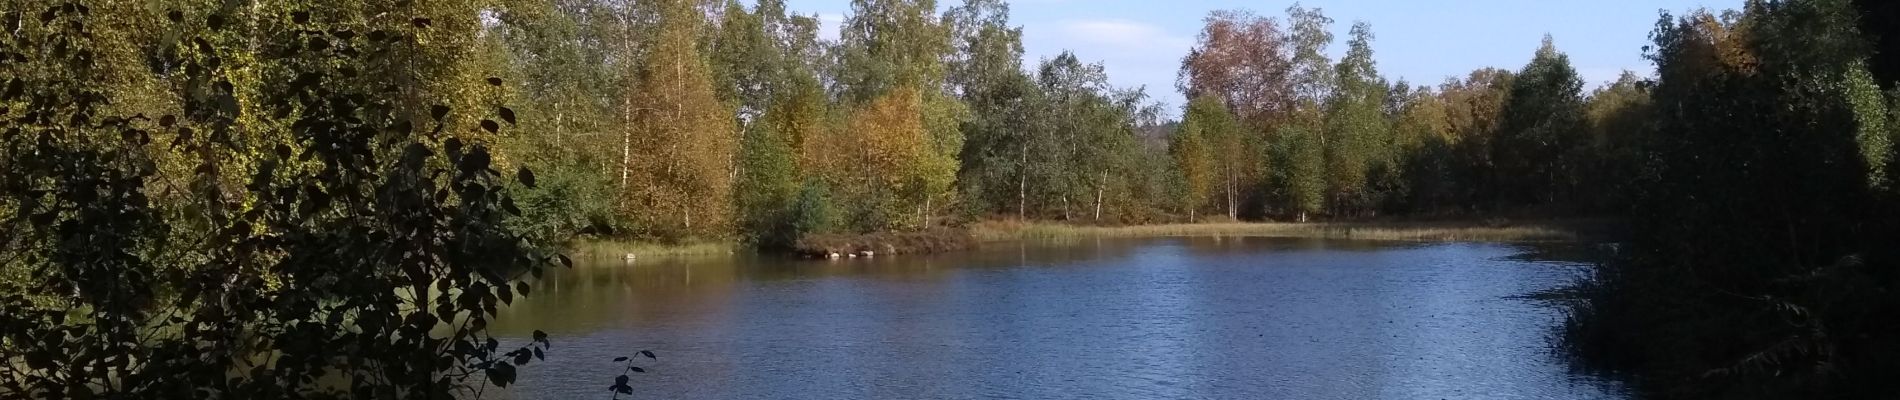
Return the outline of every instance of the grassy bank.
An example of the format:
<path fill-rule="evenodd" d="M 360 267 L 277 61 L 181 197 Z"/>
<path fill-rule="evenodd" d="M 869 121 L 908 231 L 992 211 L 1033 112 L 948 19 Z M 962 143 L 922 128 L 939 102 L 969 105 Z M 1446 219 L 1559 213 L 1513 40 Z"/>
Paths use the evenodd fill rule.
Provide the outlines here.
<path fill-rule="evenodd" d="M 674 244 L 630 241 L 595 240 L 582 240 L 569 245 L 570 256 L 577 259 L 622 259 L 630 254 L 644 258 L 728 256 L 743 251 L 752 251 L 732 242 L 720 241 L 699 241 Z"/>
<path fill-rule="evenodd" d="M 997 221 L 979 223 L 971 226 L 972 236 L 981 241 L 1058 241 L 1083 238 L 1126 237 L 1236 236 L 1411 241 L 1481 241 L 1504 242 L 1563 241 L 1586 239 L 1608 235 L 1615 228 L 1612 220 L 1551 220 L 1528 222 L 1495 221 L 1437 221 L 1427 222 L 1405 221 L 1374 222 L 1280 223 L 1260 223 L 1240 222 L 1125 226 L 1083 226 L 1054 223 Z"/>
<path fill-rule="evenodd" d="M 1189 237 L 1268 237 L 1408 241 L 1456 241 L 1523 242 L 1586 240 L 1611 236 L 1617 224 L 1613 220 L 1590 219 L 1561 219 L 1526 221 L 1404 221 L 1281 223 L 1235 222 L 1121 226 L 1090 226 L 1048 222 L 984 221 L 961 228 L 940 228 L 919 232 L 886 232 L 852 235 L 830 234 L 812 235 L 800 240 L 790 252 L 801 255 L 821 257 L 831 253 L 848 254 L 872 251 L 878 254 L 926 254 L 967 250 L 981 243 L 1018 241 L 1057 242 L 1094 238 Z M 721 241 L 700 241 L 675 244 L 627 241 L 581 241 L 569 246 L 573 258 L 620 259 L 629 254 L 645 258 L 726 256 L 754 250 L 733 242 Z"/>

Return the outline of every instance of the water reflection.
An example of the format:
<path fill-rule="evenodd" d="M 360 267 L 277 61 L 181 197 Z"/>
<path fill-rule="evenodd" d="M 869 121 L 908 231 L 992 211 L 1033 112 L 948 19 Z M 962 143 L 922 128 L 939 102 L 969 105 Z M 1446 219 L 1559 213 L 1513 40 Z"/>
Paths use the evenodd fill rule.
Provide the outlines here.
<path fill-rule="evenodd" d="M 1623 398 L 1616 383 L 1573 374 L 1548 350 L 1557 311 L 1514 296 L 1558 286 L 1577 275 L 1581 265 L 1514 259 L 1526 249 L 1486 244 L 1398 244 L 1356 241 L 1212 238 L 1206 239 L 1106 240 L 1056 246 L 1012 245 L 953 255 L 817 261 L 748 257 L 714 260 L 597 260 L 537 282 L 533 297 L 504 311 L 501 333 L 518 337 L 540 328 L 556 338 L 551 363 L 525 369 L 517 398 L 596 398 L 614 374 L 610 358 L 648 348 L 663 354 L 652 373 L 636 380 L 648 395 L 676 398 Z"/>

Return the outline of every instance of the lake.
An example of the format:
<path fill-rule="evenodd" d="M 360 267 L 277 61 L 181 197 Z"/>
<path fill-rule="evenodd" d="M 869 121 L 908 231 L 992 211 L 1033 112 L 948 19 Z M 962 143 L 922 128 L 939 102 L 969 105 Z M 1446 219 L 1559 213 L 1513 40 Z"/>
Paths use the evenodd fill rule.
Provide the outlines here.
<path fill-rule="evenodd" d="M 968 253 L 814 261 L 753 257 L 688 260 L 598 260 L 553 272 L 534 286 L 533 296 L 504 311 L 496 333 L 519 339 L 540 328 L 553 337 L 548 362 L 529 365 L 508 397 L 531 399 L 604 399 L 618 369 L 612 358 L 651 349 L 658 354 L 633 381 L 637 398 L 740 399 L 862 398 L 887 399 L 1021 398 L 1026 399 L 1467 399 L 1620 399 L 1630 395 L 1617 380 L 1577 372 L 1554 347 L 1561 310 L 1523 295 L 1563 286 L 1589 272 L 1587 264 L 1553 259 L 1539 248 L 1487 243 L 1414 243 L 1252 238 L 1168 238 L 1088 241 L 1059 246 L 1003 244 Z"/>

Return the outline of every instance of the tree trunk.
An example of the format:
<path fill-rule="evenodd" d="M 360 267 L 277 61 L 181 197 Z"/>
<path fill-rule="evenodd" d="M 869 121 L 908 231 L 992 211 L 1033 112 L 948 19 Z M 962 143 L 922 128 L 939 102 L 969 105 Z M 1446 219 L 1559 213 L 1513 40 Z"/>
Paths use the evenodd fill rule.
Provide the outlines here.
<path fill-rule="evenodd" d="M 1027 153 L 1026 148 L 1020 153 L 1019 166 L 1019 170 L 1018 213 L 1018 220 L 1026 220 L 1026 186 L 1027 174 L 1026 155 Z"/>
<path fill-rule="evenodd" d="M 1094 214 L 1094 220 L 1099 221 L 1101 220 L 1101 212 L 1103 201 L 1103 189 L 1105 185 L 1107 177 L 1107 171 L 1101 171 L 1101 179 L 1098 181 L 1095 199 Z"/>
<path fill-rule="evenodd" d="M 1234 173 L 1230 167 L 1228 171 L 1227 178 L 1225 183 L 1226 189 L 1226 195 L 1228 214 L 1229 220 L 1237 220 L 1237 210 L 1235 190 L 1235 180 Z"/>
<path fill-rule="evenodd" d="M 626 107 L 623 113 L 623 119 L 628 123 L 622 127 L 623 133 L 622 159 L 620 164 L 620 187 L 621 197 L 624 202 L 630 181 L 631 139 L 631 134 L 634 127 L 633 118 L 633 109 L 631 95 L 629 95 L 624 102 Z"/>
<path fill-rule="evenodd" d="M 621 127 L 623 132 L 622 158 L 620 168 L 620 181 L 618 198 L 621 205 L 625 206 L 630 183 L 631 133 L 635 126 L 634 116 L 633 89 L 623 95 L 623 121 L 625 125 Z M 634 27 L 630 10 L 629 14 L 622 17 L 626 30 L 626 36 L 622 42 L 622 57 L 632 58 L 634 54 L 633 49 Z M 631 70 L 628 75 L 632 75 Z"/>

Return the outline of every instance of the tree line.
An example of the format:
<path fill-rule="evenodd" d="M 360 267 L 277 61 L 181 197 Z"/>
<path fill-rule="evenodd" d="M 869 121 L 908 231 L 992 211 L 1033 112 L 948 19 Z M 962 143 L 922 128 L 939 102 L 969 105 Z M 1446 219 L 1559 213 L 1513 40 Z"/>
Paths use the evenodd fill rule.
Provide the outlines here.
<path fill-rule="evenodd" d="M 1010 210 L 1023 217 L 1052 215 L 1096 219 L 1128 215 L 1164 181 L 1136 169 L 1162 165 L 1156 153 L 1142 149 L 1139 134 L 1153 127 L 1159 112 L 1142 91 L 1111 88 L 1102 66 L 1067 54 L 1045 61 L 1034 71 L 1024 70 L 1020 28 L 1008 24 L 1008 6 L 1000 1 L 973 1 L 940 14 L 934 0 L 855 1 L 836 41 L 819 39 L 817 17 L 788 13 L 782 0 L 767 0 L 748 7 L 736 1 L 577 1 L 519 2 L 500 9 L 482 35 L 497 51 L 494 63 L 527 84 L 513 97 L 553 117 L 524 122 L 552 134 L 513 138 L 509 149 L 554 177 L 529 210 L 538 233 L 554 237 L 609 228 L 631 236 L 662 239 L 741 236 L 763 246 L 784 246 L 804 233 L 909 230 Z"/>
<path fill-rule="evenodd" d="M 492 67 L 522 83 L 505 96 L 538 116 L 523 123 L 539 134 L 511 137 L 503 150 L 552 177 L 527 208 L 533 229 L 545 238 L 603 231 L 653 239 L 741 237 L 770 248 L 807 233 L 909 230 L 995 218 L 1111 223 L 1223 220 L 1299 220 L 1387 215 L 1466 215 L 1497 212 L 1608 213 L 1623 204 L 1611 189 L 1626 172 L 1632 113 L 1644 103 L 1639 76 L 1630 73 L 1591 93 L 1550 38 L 1517 70 L 1484 69 L 1431 86 L 1389 81 L 1377 70 L 1369 24 L 1353 24 L 1342 60 L 1329 59 L 1333 21 L 1320 10 L 1295 5 L 1280 19 L 1234 10 L 1212 12 L 1192 52 L 1183 59 L 1177 87 L 1189 100 L 1174 122 L 1145 89 L 1111 86 L 1103 66 L 1068 51 L 1026 66 L 1021 27 L 1011 23 L 1008 4 L 1000 0 L 970 0 L 941 12 L 933 0 L 854 0 L 836 40 L 818 38 L 818 18 L 789 12 L 782 1 L 652 1 L 563 0 L 502 2 L 484 14 L 479 40 Z"/>
<path fill-rule="evenodd" d="M 1336 61 L 1327 58 L 1333 20 L 1319 10 L 1293 6 L 1282 20 L 1240 11 L 1218 11 L 1209 16 L 1198 45 L 1184 60 L 1178 87 L 1190 100 L 1170 148 L 1174 169 L 1185 183 L 1175 200 L 1190 217 L 1200 211 L 1214 211 L 1232 219 L 1306 220 L 1313 215 L 1347 218 L 1385 214 L 1469 214 L 1536 210 L 1546 213 L 1612 213 L 1624 203 L 1612 193 L 1625 163 L 1624 151 L 1638 133 L 1620 122 L 1634 117 L 1645 101 L 1638 76 L 1629 72 L 1589 94 L 1568 59 L 1547 36 L 1526 65 L 1514 71 L 1487 67 L 1433 86 L 1388 81 L 1377 70 L 1372 47 L 1374 35 L 1368 23 L 1354 23 L 1349 31 L 1345 56 Z"/>

